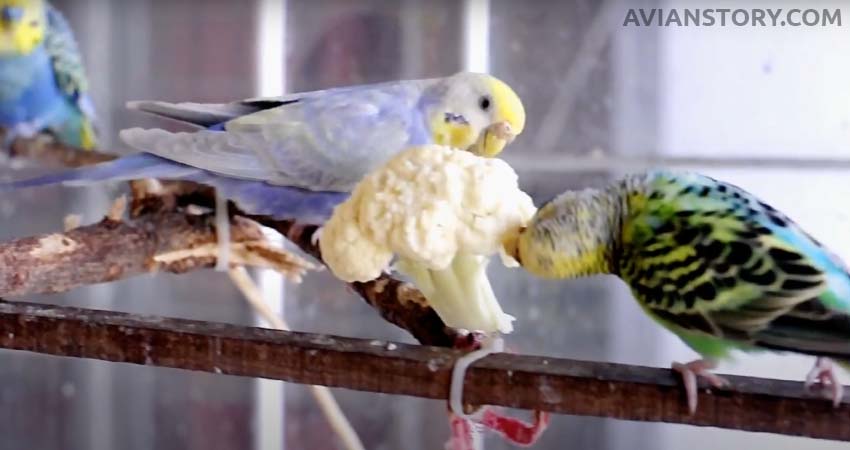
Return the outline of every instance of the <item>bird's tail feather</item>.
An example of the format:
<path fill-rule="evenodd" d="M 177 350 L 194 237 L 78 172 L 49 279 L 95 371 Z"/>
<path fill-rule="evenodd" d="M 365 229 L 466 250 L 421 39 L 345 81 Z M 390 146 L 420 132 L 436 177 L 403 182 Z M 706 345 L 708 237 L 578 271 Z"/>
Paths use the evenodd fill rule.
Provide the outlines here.
<path fill-rule="evenodd" d="M 269 216 L 279 219 L 294 219 L 308 223 L 322 223 L 330 217 L 335 206 L 345 200 L 349 194 L 340 192 L 317 192 L 295 187 L 274 185 L 262 181 L 241 179 L 222 176 L 156 156 L 151 154 L 139 153 L 100 164 L 48 174 L 43 176 L 4 183 L 0 183 L 0 193 L 21 189 L 59 184 L 75 186 L 81 186 L 110 181 L 125 181 L 148 178 L 192 181 L 214 187 L 225 197 L 231 199 L 244 211 L 250 214 Z"/>
<path fill-rule="evenodd" d="M 199 173 L 185 179 L 215 187 L 223 196 L 234 201 L 240 209 L 247 213 L 263 216 L 267 216 L 280 220 L 297 220 L 304 223 L 319 224 L 324 223 L 332 214 L 336 205 L 346 200 L 350 194 L 341 192 L 330 192 L 312 191 L 296 187 L 288 186 L 272 185 L 262 181 L 239 179 L 219 176 L 206 172 Z"/>
<path fill-rule="evenodd" d="M 6 191 L 59 184 L 74 186 L 83 186 L 108 181 L 127 181 L 136 179 L 149 178 L 183 179 L 197 174 L 199 169 L 177 163 L 149 154 L 140 153 L 123 157 L 116 160 L 89 166 L 52 173 L 37 177 L 4 183 L 0 183 L 0 192 Z"/>
<path fill-rule="evenodd" d="M 160 117 L 169 119 L 203 128 L 209 128 L 240 116 L 258 111 L 260 107 L 236 103 L 226 104 L 211 104 L 186 102 L 182 103 L 172 103 L 161 101 L 131 101 L 126 104 L 127 108 L 152 114 Z"/>

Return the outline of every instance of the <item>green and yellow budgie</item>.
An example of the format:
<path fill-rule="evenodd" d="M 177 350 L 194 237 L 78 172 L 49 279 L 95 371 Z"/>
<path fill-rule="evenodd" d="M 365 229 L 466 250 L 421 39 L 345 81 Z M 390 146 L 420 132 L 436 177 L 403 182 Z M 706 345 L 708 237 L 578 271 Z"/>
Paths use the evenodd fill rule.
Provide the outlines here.
<path fill-rule="evenodd" d="M 832 358 L 843 365 L 850 360 L 850 275 L 845 264 L 779 211 L 738 187 L 699 174 L 662 171 L 629 176 L 605 189 L 566 192 L 542 207 L 527 227 L 505 241 L 505 247 L 529 272 L 547 278 L 569 278 L 597 274 L 615 274 L 626 282 L 645 312 L 704 357 L 687 364 L 674 363 L 673 368 L 683 374 L 690 410 L 694 412 L 697 401 L 696 377 L 700 375 L 719 388 L 727 381 L 709 372 L 719 360 L 729 357 L 732 350 L 793 352 L 817 356 L 817 362 L 807 378 L 807 387 L 816 382 L 831 389 L 831 397 L 837 406 L 842 399 L 842 388 L 833 371 Z"/>
<path fill-rule="evenodd" d="M 62 15 L 44 0 L 0 0 L 0 126 L 6 130 L 6 145 L 18 136 L 31 136 L 40 132 L 49 132 L 65 144 L 90 150 L 96 146 L 95 119 L 94 107 L 89 97 L 86 77 L 80 54 L 72 32 Z"/>

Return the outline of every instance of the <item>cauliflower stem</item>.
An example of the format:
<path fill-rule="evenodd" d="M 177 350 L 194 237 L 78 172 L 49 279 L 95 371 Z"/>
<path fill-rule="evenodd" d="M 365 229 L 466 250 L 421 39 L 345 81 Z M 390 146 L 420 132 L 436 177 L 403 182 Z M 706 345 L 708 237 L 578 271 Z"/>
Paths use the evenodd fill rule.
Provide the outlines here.
<path fill-rule="evenodd" d="M 430 269 L 425 265 L 410 259 L 401 258 L 395 263 L 395 268 L 412 279 L 413 283 L 417 286 L 447 326 L 475 331 L 510 333 L 513 329 L 512 325 L 513 317 L 503 312 L 487 278 L 486 269 L 489 257 L 459 252 L 445 269 Z"/>

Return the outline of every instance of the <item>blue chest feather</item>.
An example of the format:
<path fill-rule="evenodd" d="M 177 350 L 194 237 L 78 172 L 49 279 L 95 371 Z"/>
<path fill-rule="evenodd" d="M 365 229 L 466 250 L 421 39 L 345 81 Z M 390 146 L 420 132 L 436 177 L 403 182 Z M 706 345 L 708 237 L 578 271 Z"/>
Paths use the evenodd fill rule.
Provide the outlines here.
<path fill-rule="evenodd" d="M 10 58 L 0 58 L 0 123 L 7 126 L 25 122 L 31 122 L 37 119 L 47 122 L 51 116 L 60 115 L 71 107 L 71 103 L 57 85 L 49 56 L 43 48 L 39 48 L 29 55 Z"/>

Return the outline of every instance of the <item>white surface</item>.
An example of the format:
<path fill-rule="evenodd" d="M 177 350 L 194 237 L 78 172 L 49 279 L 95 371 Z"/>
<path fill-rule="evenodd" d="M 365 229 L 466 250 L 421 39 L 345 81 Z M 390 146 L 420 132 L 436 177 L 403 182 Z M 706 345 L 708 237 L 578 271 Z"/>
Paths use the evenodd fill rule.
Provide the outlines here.
<path fill-rule="evenodd" d="M 659 85 L 661 90 L 661 141 L 668 154 L 677 155 L 682 151 L 736 156 L 737 151 L 746 150 L 748 157 L 768 155 L 850 157 L 850 92 L 847 88 L 850 72 L 850 7 L 841 8 L 843 27 L 661 27 L 661 65 Z M 838 7 L 839 2 L 766 2 L 748 1 L 731 4 L 738 8 Z M 661 3 L 663 8 L 716 7 L 719 2 L 670 1 Z"/>

